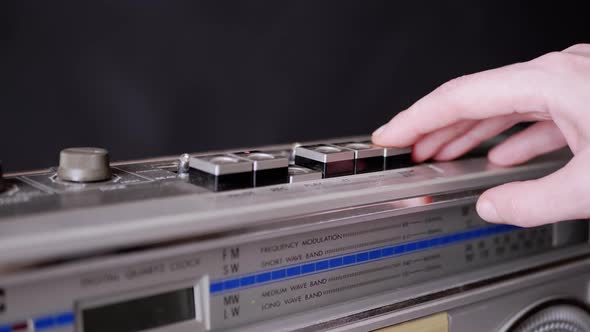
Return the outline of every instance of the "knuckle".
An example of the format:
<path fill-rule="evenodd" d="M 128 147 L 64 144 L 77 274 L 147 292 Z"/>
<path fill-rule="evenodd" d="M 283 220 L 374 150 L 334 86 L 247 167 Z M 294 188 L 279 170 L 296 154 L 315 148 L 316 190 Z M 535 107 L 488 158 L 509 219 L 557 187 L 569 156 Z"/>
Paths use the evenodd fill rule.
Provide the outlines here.
<path fill-rule="evenodd" d="M 507 222 L 514 225 L 521 227 L 530 227 L 534 226 L 531 217 L 532 216 L 531 211 L 527 211 L 526 206 L 516 195 L 507 199 L 503 205 L 503 209 L 498 212 L 501 218 Z M 510 184 L 513 185 L 518 185 L 518 182 Z"/>
<path fill-rule="evenodd" d="M 579 44 L 575 44 L 569 47 L 565 50 L 563 51 L 583 51 L 590 50 L 590 44 L 586 43 L 577 43 Z"/>
<path fill-rule="evenodd" d="M 468 75 L 464 75 L 450 80 L 439 86 L 433 93 L 433 94 L 441 104 L 445 104 L 450 106 L 447 111 L 450 116 L 457 117 L 462 117 L 463 110 L 461 106 L 462 104 L 462 100 L 461 96 L 462 92 L 462 88 L 467 85 L 469 80 Z"/>
<path fill-rule="evenodd" d="M 505 218 L 511 223 L 518 226 L 525 227 L 525 221 L 517 200 L 513 198 L 512 197 L 509 201 L 508 207 L 507 209 Z"/>
<path fill-rule="evenodd" d="M 463 86 L 466 80 L 466 76 L 462 76 L 455 78 L 448 81 L 442 84 L 437 90 L 438 93 L 443 94 L 447 94 L 451 93 L 455 91 L 462 86 Z"/>
<path fill-rule="evenodd" d="M 552 52 L 544 55 L 536 59 L 532 60 L 532 63 L 540 66 L 547 69 L 561 71 L 568 71 L 575 70 L 577 60 L 575 55 L 563 52 Z"/>
<path fill-rule="evenodd" d="M 533 62 L 544 65 L 552 65 L 562 61 L 562 53 L 560 52 L 551 52 L 543 55 L 531 61 Z"/>
<path fill-rule="evenodd" d="M 464 134 L 466 140 L 474 142 L 479 142 L 483 141 L 487 138 L 484 131 L 482 130 L 476 130 L 478 129 L 477 127 L 473 129 Z"/>

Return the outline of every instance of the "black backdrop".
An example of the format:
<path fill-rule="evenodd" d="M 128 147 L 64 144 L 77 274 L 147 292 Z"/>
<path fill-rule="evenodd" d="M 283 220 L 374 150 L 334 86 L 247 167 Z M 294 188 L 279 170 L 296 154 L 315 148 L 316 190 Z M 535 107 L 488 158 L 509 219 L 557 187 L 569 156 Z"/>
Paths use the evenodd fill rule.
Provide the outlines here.
<path fill-rule="evenodd" d="M 572 44 L 590 40 L 587 12 L 563 2 L 521 1 L 310 1 L 183 1 L 161 0 L 63 1 L 2 0 L 0 4 L 0 156 L 7 170 L 39 168 L 57 164 L 58 150 L 70 146 L 100 146 L 110 149 L 112 159 L 128 159 L 218 148 L 226 148 L 368 133 L 421 96 L 452 77 L 535 57 L 549 51 L 562 49 Z"/>

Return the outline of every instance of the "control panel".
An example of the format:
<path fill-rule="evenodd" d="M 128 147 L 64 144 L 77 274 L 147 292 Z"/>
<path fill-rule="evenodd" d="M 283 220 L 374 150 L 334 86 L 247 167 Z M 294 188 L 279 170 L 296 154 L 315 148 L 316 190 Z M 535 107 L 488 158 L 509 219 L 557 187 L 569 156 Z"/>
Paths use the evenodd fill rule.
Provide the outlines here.
<path fill-rule="evenodd" d="M 489 224 L 479 218 L 474 208 L 478 195 L 487 188 L 511 181 L 532 179 L 549 174 L 567 163 L 571 154 L 561 151 L 509 169 L 490 164 L 484 156 L 489 146 L 483 146 L 471 154 L 454 162 L 413 164 L 410 150 L 375 146 L 365 136 L 325 141 L 189 154 L 132 162 L 112 163 L 105 148 L 68 148 L 60 152 L 59 166 L 43 171 L 3 174 L 0 190 L 0 332 L 38 331 L 65 332 L 310 331 L 324 331 L 364 319 L 448 298 L 452 295 L 476 289 L 589 255 L 587 220 L 577 220 L 531 228 Z M 431 316 L 452 332 L 452 325 L 444 325 L 440 314 Z M 379 307 L 367 309 L 379 298 Z"/>
<path fill-rule="evenodd" d="M 310 230 L 281 236 L 279 230 L 270 238 L 236 242 L 217 248 L 199 250 L 196 245 L 181 246 L 167 253 L 140 255 L 132 259 L 120 254 L 100 264 L 81 264 L 71 271 L 59 270 L 46 274 L 40 273 L 32 280 L 15 278 L 2 281 L 6 305 L 0 331 L 19 331 L 18 326 L 25 324 L 35 331 L 162 331 L 201 331 L 235 329 L 251 324 L 321 308 L 415 285 L 450 278 L 463 285 L 480 280 L 468 272 L 485 271 L 494 266 L 504 266 L 504 273 L 526 267 L 531 257 L 548 260 L 566 250 L 587 245 L 587 221 L 576 221 L 527 229 L 504 225 L 489 225 L 478 218 L 472 202 L 449 206 L 406 215 L 374 218 L 349 225 Z M 24 299 L 37 298 L 34 304 Z M 441 286 L 430 291 L 443 291 Z"/>

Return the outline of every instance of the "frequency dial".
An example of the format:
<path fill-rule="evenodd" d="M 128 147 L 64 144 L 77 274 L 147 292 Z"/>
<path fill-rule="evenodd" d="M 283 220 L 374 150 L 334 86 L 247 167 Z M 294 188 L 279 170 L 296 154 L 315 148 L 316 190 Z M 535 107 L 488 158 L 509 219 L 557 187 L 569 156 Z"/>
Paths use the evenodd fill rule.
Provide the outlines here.
<path fill-rule="evenodd" d="M 112 175 L 109 163 L 109 158 L 108 151 L 102 148 L 88 147 L 77 147 L 75 148 L 68 148 L 61 151 L 60 155 L 59 166 L 57 174 L 59 179 L 64 181 L 79 182 L 93 182 L 109 180 Z"/>

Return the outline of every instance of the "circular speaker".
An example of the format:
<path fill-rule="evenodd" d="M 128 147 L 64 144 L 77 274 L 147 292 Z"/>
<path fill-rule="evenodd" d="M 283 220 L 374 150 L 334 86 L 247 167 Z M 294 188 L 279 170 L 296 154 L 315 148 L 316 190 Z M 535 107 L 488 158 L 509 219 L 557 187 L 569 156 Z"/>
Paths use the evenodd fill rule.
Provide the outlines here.
<path fill-rule="evenodd" d="M 559 304 L 542 308 L 542 309 L 535 311 L 520 321 L 516 326 L 509 330 L 511 332 L 590 332 L 590 316 L 587 311 L 577 305 L 567 304 Z"/>

